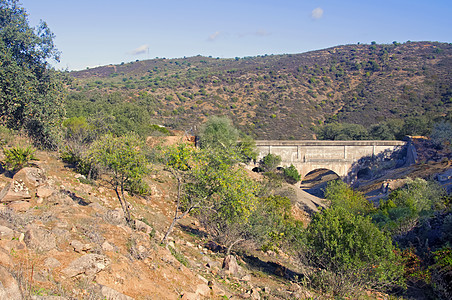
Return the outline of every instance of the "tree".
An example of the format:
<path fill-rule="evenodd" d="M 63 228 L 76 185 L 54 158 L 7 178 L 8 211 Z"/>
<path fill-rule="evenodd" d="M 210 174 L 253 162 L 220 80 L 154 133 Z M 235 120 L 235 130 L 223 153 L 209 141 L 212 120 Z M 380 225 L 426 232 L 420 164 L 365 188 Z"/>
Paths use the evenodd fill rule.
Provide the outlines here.
<path fill-rule="evenodd" d="M 374 222 L 378 224 L 382 229 L 386 230 L 395 236 L 404 234 L 416 227 L 421 219 L 425 219 L 432 216 L 435 210 L 443 209 L 445 206 L 444 202 L 445 190 L 436 183 L 427 181 L 421 178 L 416 178 L 413 180 L 409 179 L 405 186 L 392 192 L 386 200 L 382 200 L 378 209 L 373 216 Z"/>
<path fill-rule="evenodd" d="M 125 215 L 126 222 L 131 226 L 131 217 L 127 200 L 126 200 L 124 191 L 127 189 L 133 192 L 146 192 L 146 187 L 143 182 L 143 176 L 149 172 L 146 159 L 143 153 L 143 143 L 133 134 L 126 136 L 116 137 L 108 134 L 94 142 L 90 150 L 90 157 L 92 161 L 98 164 L 106 170 L 111 177 L 110 183 L 114 189 Z"/>
<path fill-rule="evenodd" d="M 292 163 L 290 166 L 283 169 L 283 171 L 286 181 L 292 184 L 294 184 L 300 181 L 301 180 L 301 176 L 298 171 Z"/>
<path fill-rule="evenodd" d="M 251 238 L 248 225 L 251 216 L 256 208 L 258 200 L 257 196 L 260 190 L 260 186 L 257 181 L 252 180 L 241 166 L 229 164 L 229 160 L 223 156 L 211 151 L 202 150 L 198 152 L 197 164 L 191 169 L 190 178 L 185 187 L 186 196 L 184 200 L 188 203 L 199 203 L 198 207 L 194 212 L 195 216 L 199 219 L 203 226 L 208 232 L 212 236 L 218 241 L 228 246 L 228 252 L 238 243 Z"/>
<path fill-rule="evenodd" d="M 260 163 L 260 166 L 264 172 L 269 172 L 274 171 L 281 162 L 281 157 L 277 155 L 269 153 L 264 157 Z"/>
<path fill-rule="evenodd" d="M 363 194 L 350 188 L 347 184 L 340 180 L 337 180 L 329 182 L 325 191 L 325 198 L 331 202 L 331 207 L 336 208 L 340 207 L 354 214 L 361 215 L 366 215 L 370 213 L 374 209 L 372 204 L 367 200 Z"/>
<path fill-rule="evenodd" d="M 354 214 L 341 207 L 325 209 L 315 215 L 308 227 L 306 239 L 307 247 L 304 253 L 305 263 L 317 269 L 308 276 L 320 288 L 338 295 L 353 293 L 363 288 L 390 288 L 396 284 L 402 284 L 401 277 L 403 273 L 403 266 L 390 237 L 386 235 L 373 224 L 370 218 Z"/>
<path fill-rule="evenodd" d="M 430 136 L 431 139 L 437 147 L 443 148 L 451 148 L 452 146 L 452 124 L 449 122 L 444 122 L 444 121 L 435 124 L 431 133 Z"/>
<path fill-rule="evenodd" d="M 253 140 L 239 131 L 239 130 L 234 127 L 232 121 L 226 117 L 219 117 L 215 116 L 208 119 L 201 127 L 199 134 L 199 144 L 201 149 L 209 149 L 212 151 L 220 151 L 225 157 L 229 157 L 230 163 L 240 162 L 246 162 L 256 158 L 257 154 L 255 148 L 255 144 Z"/>
<path fill-rule="evenodd" d="M 46 147 L 55 147 L 58 135 L 60 121 L 64 113 L 62 97 L 62 76 L 50 68 L 47 61 L 49 59 L 59 60 L 59 53 L 53 43 L 54 35 L 43 21 L 36 29 L 29 26 L 26 12 L 24 8 L 20 7 L 18 0 L 0 0 L 0 122 L 13 129 L 25 129 L 30 136 L 39 144 Z"/>
<path fill-rule="evenodd" d="M 190 170 L 196 165 L 195 158 L 195 149 L 184 143 L 181 143 L 176 145 L 166 147 L 162 150 L 162 154 L 161 156 L 166 168 L 177 179 L 177 190 L 176 205 L 173 220 L 168 229 L 161 242 L 162 244 L 166 242 L 174 227 L 179 220 L 183 218 L 194 209 L 198 207 L 200 203 L 199 199 L 185 198 L 184 189 L 185 184 L 190 178 Z"/>

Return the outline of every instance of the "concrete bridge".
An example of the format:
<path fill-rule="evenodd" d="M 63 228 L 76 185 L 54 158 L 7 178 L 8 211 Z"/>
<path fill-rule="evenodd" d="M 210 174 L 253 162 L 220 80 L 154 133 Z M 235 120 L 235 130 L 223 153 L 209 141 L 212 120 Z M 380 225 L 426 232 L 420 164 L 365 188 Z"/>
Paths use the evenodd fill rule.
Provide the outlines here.
<path fill-rule="evenodd" d="M 366 157 L 375 157 L 382 153 L 390 153 L 405 146 L 407 142 L 399 141 L 378 140 L 366 141 L 336 141 L 314 140 L 285 141 L 279 140 L 256 140 L 256 147 L 259 153 L 257 161 L 259 161 L 269 153 L 280 156 L 282 160 L 280 166 L 285 167 L 292 164 L 296 167 L 303 179 L 309 172 L 319 169 L 326 169 L 331 170 L 339 176 L 347 181 L 353 181 L 354 172 L 353 168 L 360 159 Z"/>

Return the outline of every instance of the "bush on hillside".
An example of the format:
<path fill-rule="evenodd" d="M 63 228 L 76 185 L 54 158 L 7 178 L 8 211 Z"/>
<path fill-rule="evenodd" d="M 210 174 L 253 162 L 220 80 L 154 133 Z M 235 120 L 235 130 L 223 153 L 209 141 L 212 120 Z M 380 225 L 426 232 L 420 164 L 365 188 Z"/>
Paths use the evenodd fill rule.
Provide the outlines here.
<path fill-rule="evenodd" d="M 370 218 L 354 214 L 341 207 L 324 209 L 315 215 L 308 227 L 306 239 L 307 247 L 304 254 L 304 262 L 314 268 L 308 276 L 313 286 L 336 295 L 352 295 L 363 288 L 370 288 L 384 290 L 397 285 L 403 285 L 403 268 L 401 259 L 392 243 L 392 239 L 377 228 L 372 222 Z"/>
<path fill-rule="evenodd" d="M 36 149 L 30 146 L 24 147 L 17 146 L 10 149 L 4 149 L 3 152 L 5 156 L 4 163 L 7 169 L 13 172 L 16 172 L 23 168 L 27 166 L 31 160 L 38 160 L 34 155 Z"/>
<path fill-rule="evenodd" d="M 294 184 L 300 181 L 301 180 L 301 176 L 298 171 L 292 163 L 290 166 L 283 169 L 283 173 L 285 178 L 288 183 Z"/>

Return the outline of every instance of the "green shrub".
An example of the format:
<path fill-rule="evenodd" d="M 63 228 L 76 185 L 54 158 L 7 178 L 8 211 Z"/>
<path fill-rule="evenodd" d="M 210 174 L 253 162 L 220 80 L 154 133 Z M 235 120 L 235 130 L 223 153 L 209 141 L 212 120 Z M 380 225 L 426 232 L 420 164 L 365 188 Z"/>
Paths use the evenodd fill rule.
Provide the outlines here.
<path fill-rule="evenodd" d="M 283 169 L 283 171 L 285 178 L 288 183 L 295 184 L 295 183 L 300 181 L 301 180 L 301 176 L 298 171 L 292 163 L 290 166 Z"/>
<path fill-rule="evenodd" d="M 433 287 L 435 291 L 441 299 L 452 299 L 452 248 L 448 247 L 444 247 L 432 253 L 435 263 L 430 267 L 431 275 L 431 280 Z"/>
<path fill-rule="evenodd" d="M 264 172 L 269 172 L 274 171 L 281 162 L 281 157 L 270 153 L 271 154 L 268 154 L 264 157 L 263 158 L 260 163 L 260 166 Z"/>
<path fill-rule="evenodd" d="M 360 289 L 365 288 L 383 289 L 402 284 L 403 267 L 400 257 L 396 252 L 390 237 L 379 230 L 377 226 L 372 223 L 370 218 L 354 214 L 341 207 L 326 209 L 316 214 L 307 229 L 305 259 L 305 263 L 314 267 L 314 271 L 309 276 L 314 286 L 328 292 L 338 295 L 352 294 Z"/>
<path fill-rule="evenodd" d="M 99 167 L 92 163 L 84 152 L 77 151 L 72 147 L 66 147 L 66 149 L 61 152 L 60 156 L 63 162 L 67 163 L 74 167 L 77 172 L 86 176 L 90 179 L 96 179 L 99 174 Z"/>
<path fill-rule="evenodd" d="M 381 201 L 379 208 L 373 217 L 374 221 L 382 228 L 390 232 L 394 235 L 404 234 L 412 229 L 418 224 L 419 220 L 432 216 L 435 210 L 443 209 L 445 207 L 444 200 L 445 192 L 438 184 L 419 178 L 413 180 L 409 180 L 405 186 L 392 192 L 386 200 Z"/>
<path fill-rule="evenodd" d="M 7 169 L 11 171 L 16 172 L 23 168 L 27 166 L 31 160 L 38 160 L 34 155 L 36 149 L 30 146 L 25 147 L 21 147 L 17 146 L 19 147 L 14 147 L 10 149 L 4 149 L 3 152 L 5 156 L 5 160 L 4 162 Z"/>
<path fill-rule="evenodd" d="M 329 182 L 325 191 L 325 198 L 331 202 L 331 206 L 336 208 L 340 207 L 354 214 L 366 215 L 373 210 L 372 204 L 367 200 L 363 194 L 350 188 L 347 184 L 340 180 L 332 181 Z"/>

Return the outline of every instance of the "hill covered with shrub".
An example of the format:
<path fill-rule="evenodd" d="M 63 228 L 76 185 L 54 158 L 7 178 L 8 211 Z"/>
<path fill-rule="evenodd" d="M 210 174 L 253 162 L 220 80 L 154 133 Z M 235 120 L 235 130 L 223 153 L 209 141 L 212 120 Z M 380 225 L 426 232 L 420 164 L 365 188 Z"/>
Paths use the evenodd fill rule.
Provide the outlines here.
<path fill-rule="evenodd" d="M 171 59 L 160 58 L 106 66 L 70 73 L 69 93 L 66 101 L 68 117 L 96 117 L 104 120 L 113 119 L 118 132 L 132 130 L 144 135 L 149 129 L 146 124 L 160 124 L 174 129 L 187 130 L 200 124 L 210 115 L 228 115 L 240 129 L 260 139 L 310 139 L 325 122 L 354 123 L 366 127 L 383 121 L 421 118 L 432 120 L 450 115 L 452 91 L 451 85 L 452 45 L 448 43 L 428 42 L 407 42 L 402 44 L 395 42 L 387 45 L 371 44 L 346 45 L 299 54 L 269 55 L 229 59 L 196 56 L 187 58 Z"/>

